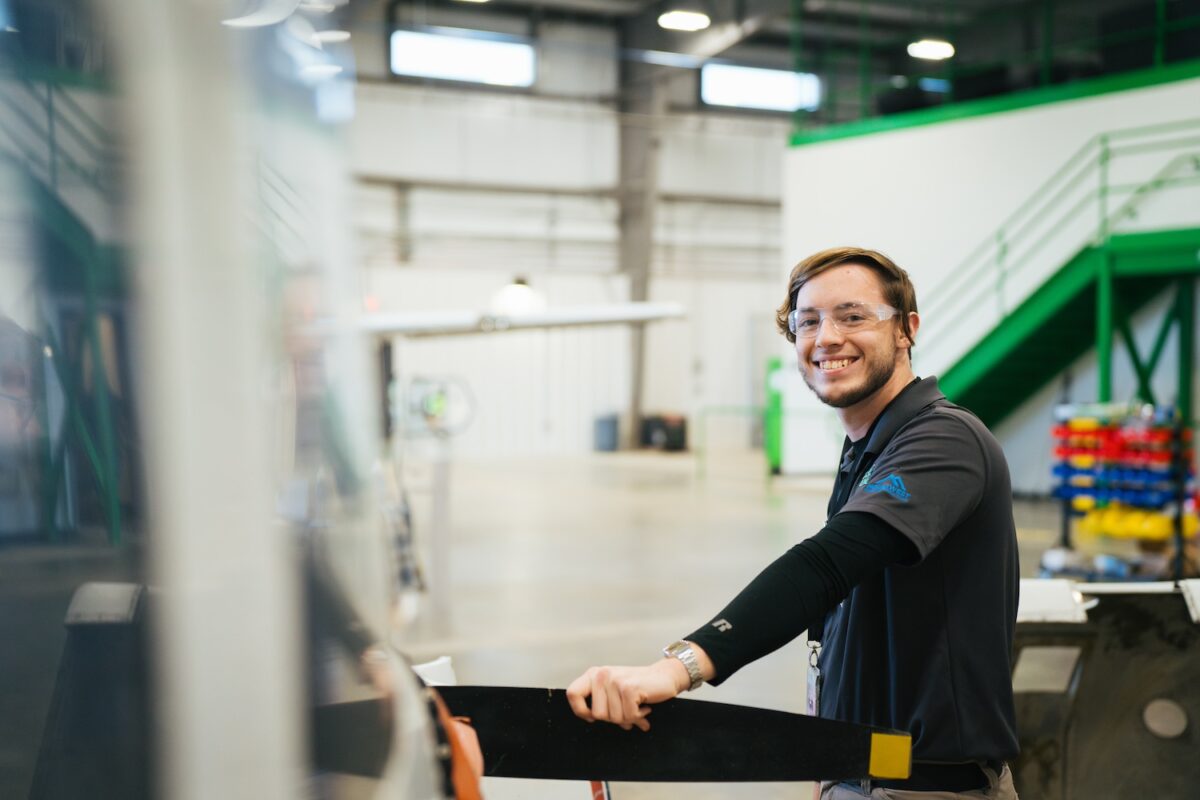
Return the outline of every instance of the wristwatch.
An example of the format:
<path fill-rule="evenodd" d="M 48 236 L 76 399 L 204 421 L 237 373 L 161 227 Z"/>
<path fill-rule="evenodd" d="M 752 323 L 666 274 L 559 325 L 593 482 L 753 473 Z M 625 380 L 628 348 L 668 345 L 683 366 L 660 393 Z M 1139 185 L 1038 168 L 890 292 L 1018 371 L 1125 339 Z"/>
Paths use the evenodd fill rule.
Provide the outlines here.
<path fill-rule="evenodd" d="M 685 667 L 691 682 L 687 691 L 695 690 L 704 683 L 699 663 L 695 651 L 689 642 L 680 640 L 673 643 L 663 649 L 663 656 L 670 658 L 677 658 Z"/>

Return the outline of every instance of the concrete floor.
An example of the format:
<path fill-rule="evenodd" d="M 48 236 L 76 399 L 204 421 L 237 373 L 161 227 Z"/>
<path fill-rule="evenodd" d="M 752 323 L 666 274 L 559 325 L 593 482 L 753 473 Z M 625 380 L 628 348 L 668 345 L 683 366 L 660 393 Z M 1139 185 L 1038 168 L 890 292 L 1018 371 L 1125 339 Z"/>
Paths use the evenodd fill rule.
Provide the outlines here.
<path fill-rule="evenodd" d="M 562 687 L 594 663 L 641 664 L 656 658 L 662 646 L 702 624 L 775 556 L 820 527 L 830 483 L 828 477 L 767 479 L 760 452 L 709 452 L 701 475 L 693 455 L 618 453 L 486 463 L 452 462 L 450 472 L 450 545 L 447 559 L 454 599 L 442 619 L 426 612 L 399 636 L 402 647 L 417 660 L 452 655 L 460 683 Z M 67 545 L 43 546 L 0 543 L 0 793 L 0 798 L 26 797 L 63 640 L 62 618 L 74 588 L 86 580 L 142 580 L 138 553 L 130 547 L 115 552 L 93 537 Z M 796 712 L 803 707 L 806 651 L 800 640 L 743 670 L 718 689 L 703 686 L 693 697 Z M 662 798 L 808 798 L 807 784 L 712 785 L 620 784 L 612 787 L 615 800 L 658 800 Z M 1056 539 L 1058 510 L 1051 504 L 1021 503 L 1016 505 L 1024 575 L 1033 575 L 1040 553 Z M 490 780 L 485 788 L 489 800 L 589 797 L 586 784 Z M 432 536 L 433 471 L 418 458 L 411 458 L 404 476 L 412 496 L 417 534 L 427 546 Z"/>
<path fill-rule="evenodd" d="M 650 453 L 620 453 L 487 464 L 453 463 L 449 485 L 451 504 L 449 568 L 454 589 L 451 610 L 441 622 L 428 615 L 404 634 L 403 646 L 417 661 L 451 655 L 460 683 L 563 687 L 589 666 L 600 664 L 643 664 L 657 657 L 661 647 L 704 623 L 772 559 L 822 526 L 831 477 L 767 479 L 761 452 L 739 451 L 709 455 L 701 478 L 693 456 Z M 719 688 L 704 686 L 691 696 L 702 699 L 800 712 L 804 705 L 807 650 L 799 639 L 773 655 L 743 669 Z M 706 785 L 614 784 L 614 800 L 656 800 L 668 798 L 809 798 L 808 784 Z M 1016 504 L 1023 576 L 1035 575 L 1039 556 L 1057 537 L 1058 511 L 1053 504 L 1024 502 Z M 484 789 L 493 798 L 585 797 L 587 787 L 492 779 Z M 432 474 L 415 465 L 408 468 L 418 535 L 429 534 Z"/>

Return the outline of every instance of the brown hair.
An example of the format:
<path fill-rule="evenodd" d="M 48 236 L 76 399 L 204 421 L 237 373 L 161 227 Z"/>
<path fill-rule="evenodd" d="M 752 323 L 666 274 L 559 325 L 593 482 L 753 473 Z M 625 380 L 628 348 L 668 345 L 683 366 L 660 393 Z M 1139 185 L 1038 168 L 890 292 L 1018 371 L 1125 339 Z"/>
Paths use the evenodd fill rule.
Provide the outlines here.
<path fill-rule="evenodd" d="M 777 329 L 792 343 L 795 339 L 788 326 L 788 315 L 795 306 L 799 291 L 809 280 L 826 271 L 838 266 L 851 264 L 864 266 L 875 272 L 880 280 L 886 302 L 898 310 L 901 328 L 911 343 L 915 344 L 913 333 L 910 326 L 909 313 L 917 311 L 915 291 L 908 274 L 885 255 L 877 251 L 852 247 L 838 247 L 824 250 L 809 256 L 794 267 L 789 276 L 787 297 L 776 312 Z"/>

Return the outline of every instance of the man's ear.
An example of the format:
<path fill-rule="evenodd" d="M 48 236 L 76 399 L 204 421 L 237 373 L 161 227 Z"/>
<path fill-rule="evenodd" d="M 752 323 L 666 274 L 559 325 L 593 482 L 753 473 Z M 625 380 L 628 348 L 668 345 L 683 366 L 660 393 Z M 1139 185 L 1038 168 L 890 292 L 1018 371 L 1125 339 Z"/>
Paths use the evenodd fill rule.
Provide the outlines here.
<path fill-rule="evenodd" d="M 905 334 L 903 326 L 897 326 L 896 331 L 896 343 L 897 347 L 905 347 L 911 349 L 914 344 L 916 336 L 920 326 L 920 315 L 916 312 L 910 312 L 908 316 L 909 326 L 911 337 Z"/>

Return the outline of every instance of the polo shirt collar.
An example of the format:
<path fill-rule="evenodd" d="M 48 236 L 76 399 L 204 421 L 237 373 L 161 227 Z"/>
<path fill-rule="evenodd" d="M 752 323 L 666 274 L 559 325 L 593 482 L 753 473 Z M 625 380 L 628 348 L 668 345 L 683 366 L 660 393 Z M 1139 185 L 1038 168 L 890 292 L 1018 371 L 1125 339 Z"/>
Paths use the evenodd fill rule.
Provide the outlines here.
<path fill-rule="evenodd" d="M 909 421 L 921 410 L 938 401 L 945 399 L 944 394 L 939 390 L 936 376 L 914 380 L 898 394 L 881 413 L 873 425 L 868 437 L 866 452 L 877 455 L 885 448 L 895 432 Z"/>

